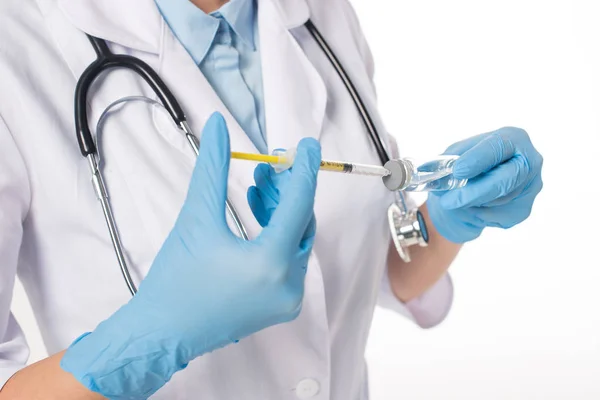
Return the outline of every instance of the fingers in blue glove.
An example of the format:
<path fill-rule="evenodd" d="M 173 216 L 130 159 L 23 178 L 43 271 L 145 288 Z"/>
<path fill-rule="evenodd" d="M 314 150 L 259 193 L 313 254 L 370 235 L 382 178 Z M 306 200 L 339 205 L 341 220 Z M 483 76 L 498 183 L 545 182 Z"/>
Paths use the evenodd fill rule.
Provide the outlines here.
<path fill-rule="evenodd" d="M 297 246 L 302 240 L 313 216 L 314 199 L 316 191 L 317 180 L 321 159 L 321 150 L 319 142 L 311 138 L 306 138 L 299 143 L 296 156 L 285 191 L 281 192 L 279 205 L 275 210 L 261 236 L 277 242 L 283 246 Z"/>
<path fill-rule="evenodd" d="M 440 193 L 430 193 L 428 200 L 428 206 L 431 219 L 442 235 L 452 242 L 462 243 L 472 240 L 477 237 L 486 226 L 509 228 L 521 222 L 529 216 L 535 198 L 542 188 L 541 172 L 543 161 L 542 157 L 534 147 L 528 135 L 524 130 L 516 128 L 503 128 L 497 131 L 476 136 L 449 147 L 445 154 L 455 154 L 460 156 L 456 162 L 453 174 L 456 179 L 470 179 L 465 187 L 453 191 Z"/>
<path fill-rule="evenodd" d="M 463 153 L 460 158 L 456 161 L 453 174 L 457 179 L 470 179 L 487 172 L 496 166 L 510 159 L 515 153 L 515 145 L 507 138 L 498 134 L 492 133 Z"/>
<path fill-rule="evenodd" d="M 288 170 L 277 173 L 269 164 L 259 164 L 255 170 L 254 177 L 256 185 L 249 188 L 248 193 L 248 198 L 249 204 L 257 221 L 263 228 L 267 226 L 272 216 L 280 201 L 280 193 L 285 191 L 291 177 L 291 172 Z M 316 220 L 313 212 L 313 216 L 302 238 L 300 245 L 301 249 L 307 251 L 311 250 L 316 232 Z"/>
<path fill-rule="evenodd" d="M 527 181 L 529 173 L 525 160 L 521 157 L 517 156 L 491 170 L 483 175 L 471 180 L 468 185 L 460 189 L 446 193 L 442 198 L 441 203 L 442 207 L 449 209 L 477 206 L 482 206 L 492 201 L 511 194 L 518 188 L 523 186 Z"/>
<path fill-rule="evenodd" d="M 213 113 L 204 126 L 199 152 L 189 187 L 187 197 L 185 218 L 192 216 L 200 223 L 207 221 L 214 222 L 214 228 L 226 228 L 226 208 L 227 186 L 230 162 L 230 141 L 228 128 L 222 115 L 218 113 Z M 193 207 L 198 204 L 203 204 L 203 207 Z"/>
<path fill-rule="evenodd" d="M 280 191 L 277 185 L 273 180 L 276 174 L 273 168 L 267 164 L 260 164 L 255 168 L 254 177 L 256 186 L 250 187 L 248 191 L 248 200 L 251 208 L 257 221 L 263 228 L 267 226 L 273 213 L 280 201 Z M 283 186 L 283 181 L 290 178 L 291 172 L 288 170 L 282 172 L 277 176 L 279 184 Z"/>
<path fill-rule="evenodd" d="M 464 152 L 456 162 L 453 174 L 457 179 L 470 179 L 469 184 L 464 188 L 444 194 L 440 205 L 447 209 L 484 206 L 496 201 L 502 204 L 520 195 L 523 190 L 539 171 L 541 161 L 541 157 L 534 149 L 525 131 L 515 128 L 505 128 L 488 135 L 482 140 Z"/>
<path fill-rule="evenodd" d="M 485 222 L 487 226 L 508 229 L 526 220 L 531 215 L 534 200 L 541 189 L 541 180 L 538 180 L 530 189 L 526 191 L 518 198 L 523 201 L 515 201 L 499 206 L 493 207 L 478 207 L 473 212 L 473 216 Z"/>

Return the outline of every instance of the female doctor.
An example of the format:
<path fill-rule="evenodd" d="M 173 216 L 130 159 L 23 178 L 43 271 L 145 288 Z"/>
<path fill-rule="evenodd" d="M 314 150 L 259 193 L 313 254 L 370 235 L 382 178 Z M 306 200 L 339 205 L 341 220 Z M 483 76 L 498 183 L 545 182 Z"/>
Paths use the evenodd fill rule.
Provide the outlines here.
<path fill-rule="evenodd" d="M 412 262 L 403 263 L 391 242 L 385 212 L 395 198 L 376 178 L 317 174 L 321 157 L 378 164 L 376 154 L 350 96 L 332 66 L 303 25 L 309 18 L 317 26 L 349 73 L 381 133 L 385 130 L 377 114 L 372 59 L 357 19 L 347 0 L 132 0 L 7 0 L 0 2 L 0 385 L 0 399 L 276 399 L 368 399 L 368 387 L 364 351 L 375 304 L 395 309 L 425 329 L 439 324 L 446 317 L 453 297 L 447 270 L 463 244 L 477 238 L 485 227 L 509 228 L 527 218 L 541 186 L 542 159 L 522 129 L 504 128 L 454 144 L 447 152 L 461 155 L 454 175 L 470 179 L 467 187 L 431 197 L 420 208 L 430 229 L 429 246 L 412 249 Z M 78 149 L 73 121 L 73 96 L 77 80 L 96 56 L 85 33 L 104 39 L 114 53 L 130 54 L 150 64 L 171 89 L 186 112 L 191 129 L 201 134 L 200 156 L 196 157 L 167 114 L 145 103 L 131 102 L 113 112 L 104 124 L 100 141 L 106 182 L 133 279 L 141 285 L 133 299 L 123 282 L 98 203 L 90 184 L 88 166 Z M 26 368 L 28 349 L 23 333 L 9 310 L 16 274 L 24 283 L 50 357 Z M 115 70 L 94 85 L 89 101 L 89 121 L 96 121 L 108 105 L 124 96 L 154 96 L 143 80 L 129 71 Z M 277 174 L 269 166 L 229 160 L 230 151 L 270 153 L 274 149 L 298 146 L 298 158 L 291 172 Z M 251 238 L 247 243 L 234 234 L 225 212 L 225 197 L 231 198 Z M 382 141 L 398 156 L 390 136 Z"/>

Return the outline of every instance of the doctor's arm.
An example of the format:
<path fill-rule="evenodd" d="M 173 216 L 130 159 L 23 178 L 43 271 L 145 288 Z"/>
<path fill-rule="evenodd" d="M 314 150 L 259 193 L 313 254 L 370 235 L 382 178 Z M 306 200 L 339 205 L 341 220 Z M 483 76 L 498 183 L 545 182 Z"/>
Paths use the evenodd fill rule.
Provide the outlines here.
<path fill-rule="evenodd" d="M 19 400 L 23 399 L 32 400 L 101 400 L 106 398 L 87 389 L 70 374 L 61 369 L 60 362 L 64 354 L 64 351 L 47 358 L 19 371 L 14 376 L 13 375 L 0 392 L 0 400 Z"/>
<path fill-rule="evenodd" d="M 445 153 L 460 156 L 455 165 L 454 176 L 459 179 L 470 179 L 465 187 L 444 193 L 430 193 L 427 201 L 420 209 L 424 216 L 430 233 L 429 247 L 411 247 L 412 263 L 403 263 L 393 246 L 390 250 L 388 270 L 390 286 L 400 301 L 408 303 L 421 296 L 442 278 L 458 253 L 462 245 L 479 237 L 485 228 L 492 227 L 507 229 L 519 224 L 529 217 L 535 200 L 542 188 L 542 174 L 543 158 L 533 145 L 527 132 L 519 128 L 505 127 L 496 131 L 482 134 L 457 143 L 449 147 Z"/>
<path fill-rule="evenodd" d="M 444 318 L 449 309 L 453 294 L 452 284 L 447 271 L 464 244 L 477 238 L 486 227 L 509 228 L 523 221 L 529 216 L 535 198 L 542 188 L 541 171 L 543 162 L 542 157 L 532 145 L 527 133 L 521 129 L 508 127 L 473 137 L 455 144 L 448 149 L 447 154 L 464 155 L 456 165 L 456 177 L 471 179 L 466 187 L 443 195 L 430 195 L 426 203 L 420 207 L 429 229 L 430 237 L 429 247 L 422 248 L 410 247 L 412 262 L 403 263 L 391 242 L 388 260 L 388 272 L 385 276 L 380 304 L 413 318 L 423 328 L 435 326 Z M 374 58 L 361 27 L 357 14 L 348 0 L 341 0 L 342 9 L 355 35 L 355 39 L 363 59 L 374 90 L 375 86 L 373 79 L 375 67 Z"/>
<path fill-rule="evenodd" d="M 423 215 L 429 234 L 429 241 L 427 247 L 414 246 L 410 247 L 411 262 L 405 263 L 400 257 L 392 241 L 390 245 L 388 260 L 388 271 L 389 281 L 392 291 L 401 302 L 408 303 L 420 297 L 444 277 L 463 245 L 451 242 L 443 237 L 437 230 L 431 220 L 428 209 L 427 204 L 423 204 L 419 209 Z"/>

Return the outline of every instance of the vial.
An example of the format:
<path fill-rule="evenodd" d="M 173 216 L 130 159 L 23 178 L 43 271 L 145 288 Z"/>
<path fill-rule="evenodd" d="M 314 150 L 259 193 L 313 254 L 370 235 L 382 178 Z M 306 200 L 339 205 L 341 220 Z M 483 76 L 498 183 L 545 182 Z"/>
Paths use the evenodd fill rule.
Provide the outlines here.
<path fill-rule="evenodd" d="M 404 158 L 391 160 L 384 166 L 392 173 L 388 176 L 383 178 L 383 182 L 390 191 L 396 191 L 400 190 L 414 192 L 447 191 L 463 187 L 467 184 L 467 179 L 457 179 L 452 175 L 455 162 L 459 157 L 454 155 L 440 155 L 433 159 L 425 160 L 419 160 L 411 158 Z"/>

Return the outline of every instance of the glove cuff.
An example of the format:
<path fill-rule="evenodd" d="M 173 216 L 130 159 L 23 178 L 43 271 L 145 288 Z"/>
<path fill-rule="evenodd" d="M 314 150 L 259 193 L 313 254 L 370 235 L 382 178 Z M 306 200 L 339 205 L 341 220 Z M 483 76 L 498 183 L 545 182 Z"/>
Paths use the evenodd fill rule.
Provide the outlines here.
<path fill-rule="evenodd" d="M 427 206 L 430 219 L 438 233 L 448 241 L 458 244 L 463 244 L 478 238 L 481 234 L 484 228 L 464 221 L 467 211 L 463 210 L 447 210 L 442 208 L 439 203 L 439 195 L 435 194 L 430 194 L 427 200 Z"/>
<path fill-rule="evenodd" d="M 147 322 L 154 322 L 151 315 L 141 316 L 133 303 L 135 298 L 102 323 L 93 332 L 83 334 L 72 343 L 61 360 L 61 368 L 72 375 L 85 387 L 111 400 L 147 399 L 169 381 L 174 373 L 185 368 L 187 364 L 179 349 L 173 347 L 173 339 L 166 330 L 155 324 L 151 325 Z"/>

